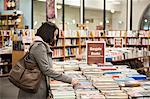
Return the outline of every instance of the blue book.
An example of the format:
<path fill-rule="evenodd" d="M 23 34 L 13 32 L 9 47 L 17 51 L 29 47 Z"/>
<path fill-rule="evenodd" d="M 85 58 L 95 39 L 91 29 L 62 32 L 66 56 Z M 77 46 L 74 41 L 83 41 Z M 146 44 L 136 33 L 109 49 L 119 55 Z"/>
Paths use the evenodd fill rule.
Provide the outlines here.
<path fill-rule="evenodd" d="M 146 80 L 148 78 L 144 75 L 126 75 L 130 78 L 132 78 L 136 80 Z"/>

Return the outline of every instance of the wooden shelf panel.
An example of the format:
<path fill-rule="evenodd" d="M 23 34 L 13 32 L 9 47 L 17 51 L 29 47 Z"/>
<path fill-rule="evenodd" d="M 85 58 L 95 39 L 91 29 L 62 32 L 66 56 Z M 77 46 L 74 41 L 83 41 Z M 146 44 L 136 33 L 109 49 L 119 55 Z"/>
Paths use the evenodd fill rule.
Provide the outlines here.
<path fill-rule="evenodd" d="M 106 38 L 104 37 L 92 37 L 95 38 Z"/>
<path fill-rule="evenodd" d="M 148 37 L 125 37 L 128 38 L 150 38 Z"/>
<path fill-rule="evenodd" d="M 14 14 L 2 14 L 4 15 L 0 15 L 1 17 L 12 16 L 18 16 Z"/>
<path fill-rule="evenodd" d="M 52 48 L 56 49 L 63 48 L 65 46 L 54 46 L 49 48 L 51 48 L 54 49 Z"/>
<path fill-rule="evenodd" d="M 150 46 L 150 45 L 129 45 L 129 44 L 126 46 Z"/>
<path fill-rule="evenodd" d="M 70 55 L 68 56 L 64 56 L 67 57 L 75 57 L 75 55 Z"/>
<path fill-rule="evenodd" d="M 79 47 L 79 45 L 67 45 L 64 47 Z"/>
<path fill-rule="evenodd" d="M 12 66 L 12 63 L 8 64 L 0 64 L 0 66 Z"/>
<path fill-rule="evenodd" d="M 132 60 L 140 58 L 148 57 L 150 56 L 144 56 L 142 57 L 138 57 L 126 59 L 120 60 L 115 60 L 110 62 L 119 62 L 123 61 Z"/>
<path fill-rule="evenodd" d="M 63 37 L 66 39 L 79 39 L 79 37 Z"/>
<path fill-rule="evenodd" d="M 64 37 L 60 37 L 57 39 L 64 39 Z"/>
<path fill-rule="evenodd" d="M 1 26 L 18 26 L 18 24 L 2 24 L 4 25 L 0 25 Z"/>
<path fill-rule="evenodd" d="M 85 47 L 86 45 L 87 44 L 82 44 L 81 47 Z"/>
<path fill-rule="evenodd" d="M 4 74 L 0 75 L 0 77 L 5 77 L 9 76 L 9 73 Z"/>
<path fill-rule="evenodd" d="M 107 36 L 104 38 L 125 38 L 123 37 L 115 37 Z"/>
<path fill-rule="evenodd" d="M 90 37 L 79 37 L 82 39 L 88 38 Z"/>
<path fill-rule="evenodd" d="M 0 55 L 8 55 L 13 53 L 0 53 Z"/>
<path fill-rule="evenodd" d="M 13 37 L 10 35 L 3 35 L 3 37 Z"/>
<path fill-rule="evenodd" d="M 56 56 L 52 57 L 52 59 L 54 59 L 65 58 L 62 56 Z"/>

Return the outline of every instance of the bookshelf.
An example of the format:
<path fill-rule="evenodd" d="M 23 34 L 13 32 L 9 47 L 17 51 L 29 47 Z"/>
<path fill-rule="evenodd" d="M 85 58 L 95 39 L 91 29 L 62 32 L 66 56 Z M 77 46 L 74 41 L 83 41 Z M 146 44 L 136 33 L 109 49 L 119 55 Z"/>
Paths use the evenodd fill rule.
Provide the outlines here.
<path fill-rule="evenodd" d="M 76 58 L 74 57 L 78 54 L 79 50 L 79 37 L 76 31 L 61 31 L 57 45 L 58 46 L 51 47 L 52 50 L 53 48 L 53 60 L 60 60 L 62 61 L 67 60 L 71 58 Z"/>
<path fill-rule="evenodd" d="M 8 75 L 9 72 L 12 66 L 12 31 L 8 30 L 0 30 L 0 77 L 2 77 Z"/>
<path fill-rule="evenodd" d="M 4 52 L 6 53 L 1 52 L 0 55 L 0 77 L 4 77 L 9 75 L 9 71 L 11 70 L 12 66 L 12 53 L 8 53 Z"/>
<path fill-rule="evenodd" d="M 150 36 L 149 31 L 136 31 L 136 34 L 134 30 L 129 32 L 125 31 L 106 31 L 105 33 L 102 31 L 96 31 L 78 30 L 73 31 L 73 30 L 71 31 L 64 31 L 60 33 L 58 42 L 57 46 L 51 47 L 52 50 L 53 48 L 53 54 L 52 58 L 55 60 L 60 60 L 62 61 L 70 59 L 75 59 L 77 54 L 78 55 L 84 53 L 86 50 L 86 41 L 98 41 L 103 40 L 101 41 L 106 41 L 108 45 L 107 47 L 113 47 L 114 45 L 114 38 L 123 38 L 123 43 L 125 47 L 138 48 L 141 50 L 142 49 L 143 51 L 147 50 L 147 51 L 149 50 L 150 42 Z M 15 63 L 14 58 L 15 60 L 19 59 L 29 47 L 34 37 L 35 31 L 36 30 L 26 29 L 16 29 L 15 31 L 13 30 L 0 30 L 0 48 L 4 47 L 5 46 L 12 46 L 13 49 L 12 54 L 13 52 L 12 58 L 13 56 L 13 64 Z M 128 39 L 141 39 L 139 40 L 143 42 L 142 43 L 132 44 L 134 42 L 129 43 L 127 43 L 131 41 Z M 3 39 L 6 38 L 10 38 L 6 40 Z M 21 54 L 17 54 L 17 52 L 19 53 Z M 13 47 L 12 45 L 13 42 Z M 137 35 L 138 33 L 138 37 Z M 108 41 L 109 39 L 109 43 Z M 9 41 L 9 45 L 8 43 Z M 15 56 L 16 54 L 17 56 Z M 17 59 L 15 58 L 17 57 Z"/>
<path fill-rule="evenodd" d="M 28 50 L 30 46 L 30 45 L 33 41 L 33 39 L 35 35 L 35 30 L 29 29 L 16 29 L 13 33 L 13 46 L 12 57 L 13 61 L 12 59 L 12 64 L 15 64 L 17 61 L 18 60 L 22 57 L 23 57 L 23 56 Z"/>
<path fill-rule="evenodd" d="M 114 38 L 122 38 L 123 40 L 123 47 L 136 48 L 143 51 L 145 53 L 144 51 L 149 51 L 150 41 L 149 31 L 128 31 L 106 31 L 105 33 L 102 31 L 97 31 L 79 30 L 73 31 L 69 30 L 71 31 L 66 31 L 62 32 L 62 33 L 59 39 L 61 43 L 57 45 L 61 45 L 62 43 L 62 46 L 54 47 L 53 48 L 57 49 L 62 48 L 62 50 L 63 50 L 61 55 L 62 55 L 61 59 L 65 60 L 69 58 L 75 57 L 76 55 L 81 54 L 86 51 L 85 48 L 86 47 L 85 42 L 90 40 L 91 41 L 101 41 L 99 40 L 106 41 L 107 43 L 107 47 L 113 47 L 114 45 Z M 136 42 L 135 40 L 136 44 L 133 42 L 131 41 L 135 39 L 140 39 L 139 43 Z M 127 43 L 130 42 L 132 43 Z M 55 57 L 57 56 L 56 54 Z"/>
<path fill-rule="evenodd" d="M 23 19 L 22 15 L 10 14 L 6 14 L 4 15 L 0 15 L 0 29 L 3 30 L 9 30 L 18 28 L 22 28 L 23 26 L 22 22 L 23 24 L 22 19 Z"/>
<path fill-rule="evenodd" d="M 0 30 L 0 48 L 5 47 L 11 47 L 12 45 L 12 31 L 8 30 Z"/>

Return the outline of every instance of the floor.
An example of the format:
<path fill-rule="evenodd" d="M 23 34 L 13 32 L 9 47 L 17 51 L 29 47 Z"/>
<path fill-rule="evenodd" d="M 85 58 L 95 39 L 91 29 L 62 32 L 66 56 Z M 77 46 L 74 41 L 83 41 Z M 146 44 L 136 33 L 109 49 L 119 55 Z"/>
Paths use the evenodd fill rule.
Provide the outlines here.
<path fill-rule="evenodd" d="M 17 99 L 18 92 L 18 88 L 16 87 L 11 83 L 9 81 L 7 77 L 0 77 L 0 99 Z"/>

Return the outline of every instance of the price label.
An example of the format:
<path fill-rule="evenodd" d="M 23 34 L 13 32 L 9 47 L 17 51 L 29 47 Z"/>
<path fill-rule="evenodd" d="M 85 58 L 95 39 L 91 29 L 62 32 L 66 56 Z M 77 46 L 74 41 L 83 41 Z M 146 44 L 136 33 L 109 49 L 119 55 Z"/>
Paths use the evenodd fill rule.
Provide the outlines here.
<path fill-rule="evenodd" d="M 114 38 L 114 47 L 117 48 L 122 48 L 123 46 L 123 38 Z"/>

